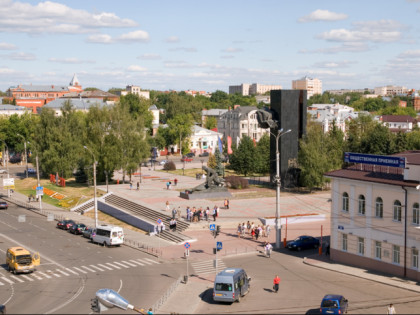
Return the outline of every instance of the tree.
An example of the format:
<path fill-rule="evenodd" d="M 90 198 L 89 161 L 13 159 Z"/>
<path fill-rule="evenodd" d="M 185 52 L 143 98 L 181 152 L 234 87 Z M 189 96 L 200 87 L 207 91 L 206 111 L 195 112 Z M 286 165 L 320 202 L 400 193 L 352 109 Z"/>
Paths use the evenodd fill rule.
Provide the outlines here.
<path fill-rule="evenodd" d="M 369 132 L 363 134 L 361 141 L 360 152 L 367 154 L 387 155 L 396 153 L 395 148 L 394 137 L 390 130 L 385 126 L 378 124 L 376 124 L 373 129 Z"/>
<path fill-rule="evenodd" d="M 151 102 L 143 97 L 141 97 L 136 94 L 129 93 L 125 96 L 121 96 L 120 101 L 121 106 L 127 108 L 129 112 L 133 117 L 135 119 L 140 116 L 142 117 L 144 122 L 145 126 L 149 128 L 152 126 L 153 114 L 148 110 L 151 105 Z"/>
<path fill-rule="evenodd" d="M 210 116 L 211 117 L 207 117 L 205 121 L 205 126 L 203 126 L 207 129 L 211 129 L 209 130 L 216 128 L 217 128 L 217 121 L 216 117 Z"/>
<path fill-rule="evenodd" d="M 188 140 L 188 139 L 191 135 L 193 131 L 192 129 L 193 125 L 193 119 L 191 115 L 177 115 L 172 119 L 168 120 L 168 133 L 174 137 L 178 141 L 180 150 L 180 154 L 184 153 L 183 148 L 183 141 Z M 185 151 L 187 151 L 189 147 L 187 147 Z"/>
<path fill-rule="evenodd" d="M 242 174 L 247 175 L 254 172 L 256 168 L 256 158 L 255 160 L 256 153 L 256 149 L 254 145 L 253 140 L 248 136 L 244 135 L 241 140 L 237 149 L 233 153 L 230 157 L 230 168 L 236 172 Z"/>
<path fill-rule="evenodd" d="M 257 172 L 262 174 L 266 174 L 270 172 L 270 138 L 269 133 L 265 133 L 260 139 L 257 144 L 256 151 L 257 152 L 256 159 L 256 170 Z"/>

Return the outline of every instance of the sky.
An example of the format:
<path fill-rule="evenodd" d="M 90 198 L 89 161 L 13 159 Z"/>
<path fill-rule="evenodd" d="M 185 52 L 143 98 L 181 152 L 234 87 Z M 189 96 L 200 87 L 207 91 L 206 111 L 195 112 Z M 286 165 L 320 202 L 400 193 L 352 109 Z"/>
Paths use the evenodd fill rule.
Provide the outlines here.
<path fill-rule="evenodd" d="M 285 89 L 291 89 L 292 81 L 306 76 L 322 80 L 323 90 L 371 88 L 387 85 L 400 85 L 420 90 L 420 0 L 355 0 L 349 1 L 275 0 L 92 0 L 28 1 L 0 0 L 0 91 L 19 84 L 68 85 L 75 73 L 83 87 L 94 87 L 107 91 L 110 87 L 123 88 L 127 85 L 136 85 L 149 90 L 192 90 L 212 92 L 219 90 L 228 92 L 229 85 L 252 83 L 280 85 Z"/>

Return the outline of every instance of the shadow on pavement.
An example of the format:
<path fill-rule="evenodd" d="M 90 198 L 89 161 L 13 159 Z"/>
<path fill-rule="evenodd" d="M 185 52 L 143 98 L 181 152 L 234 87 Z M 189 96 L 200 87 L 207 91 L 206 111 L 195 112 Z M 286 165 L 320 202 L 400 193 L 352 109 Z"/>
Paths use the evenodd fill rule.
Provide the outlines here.
<path fill-rule="evenodd" d="M 320 309 L 318 308 L 316 309 L 312 309 L 308 310 L 305 314 L 321 314 Z"/>

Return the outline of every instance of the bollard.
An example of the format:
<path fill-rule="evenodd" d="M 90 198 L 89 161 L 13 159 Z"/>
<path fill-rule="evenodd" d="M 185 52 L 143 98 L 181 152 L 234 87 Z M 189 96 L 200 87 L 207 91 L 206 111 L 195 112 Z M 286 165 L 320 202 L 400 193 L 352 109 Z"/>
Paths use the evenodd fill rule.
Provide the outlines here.
<path fill-rule="evenodd" d="M 284 238 L 283 243 L 285 249 L 287 245 L 287 243 L 286 238 Z"/>
<path fill-rule="evenodd" d="M 119 179 L 117 179 L 117 186 L 119 183 Z"/>
<path fill-rule="evenodd" d="M 319 249 L 319 254 L 321 257 L 322 253 L 322 246 L 320 246 Z"/>

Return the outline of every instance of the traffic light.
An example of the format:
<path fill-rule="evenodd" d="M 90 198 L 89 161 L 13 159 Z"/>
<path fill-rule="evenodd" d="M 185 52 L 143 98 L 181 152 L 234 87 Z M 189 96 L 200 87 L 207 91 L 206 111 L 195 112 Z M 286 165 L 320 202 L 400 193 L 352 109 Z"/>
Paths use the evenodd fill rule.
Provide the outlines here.
<path fill-rule="evenodd" d="M 220 234 L 220 230 L 221 226 L 219 225 L 216 226 L 215 237 L 219 235 Z"/>
<path fill-rule="evenodd" d="M 97 297 L 93 298 L 95 299 L 91 299 L 91 307 L 92 311 L 96 313 L 100 313 L 100 310 L 99 301 Z"/>

